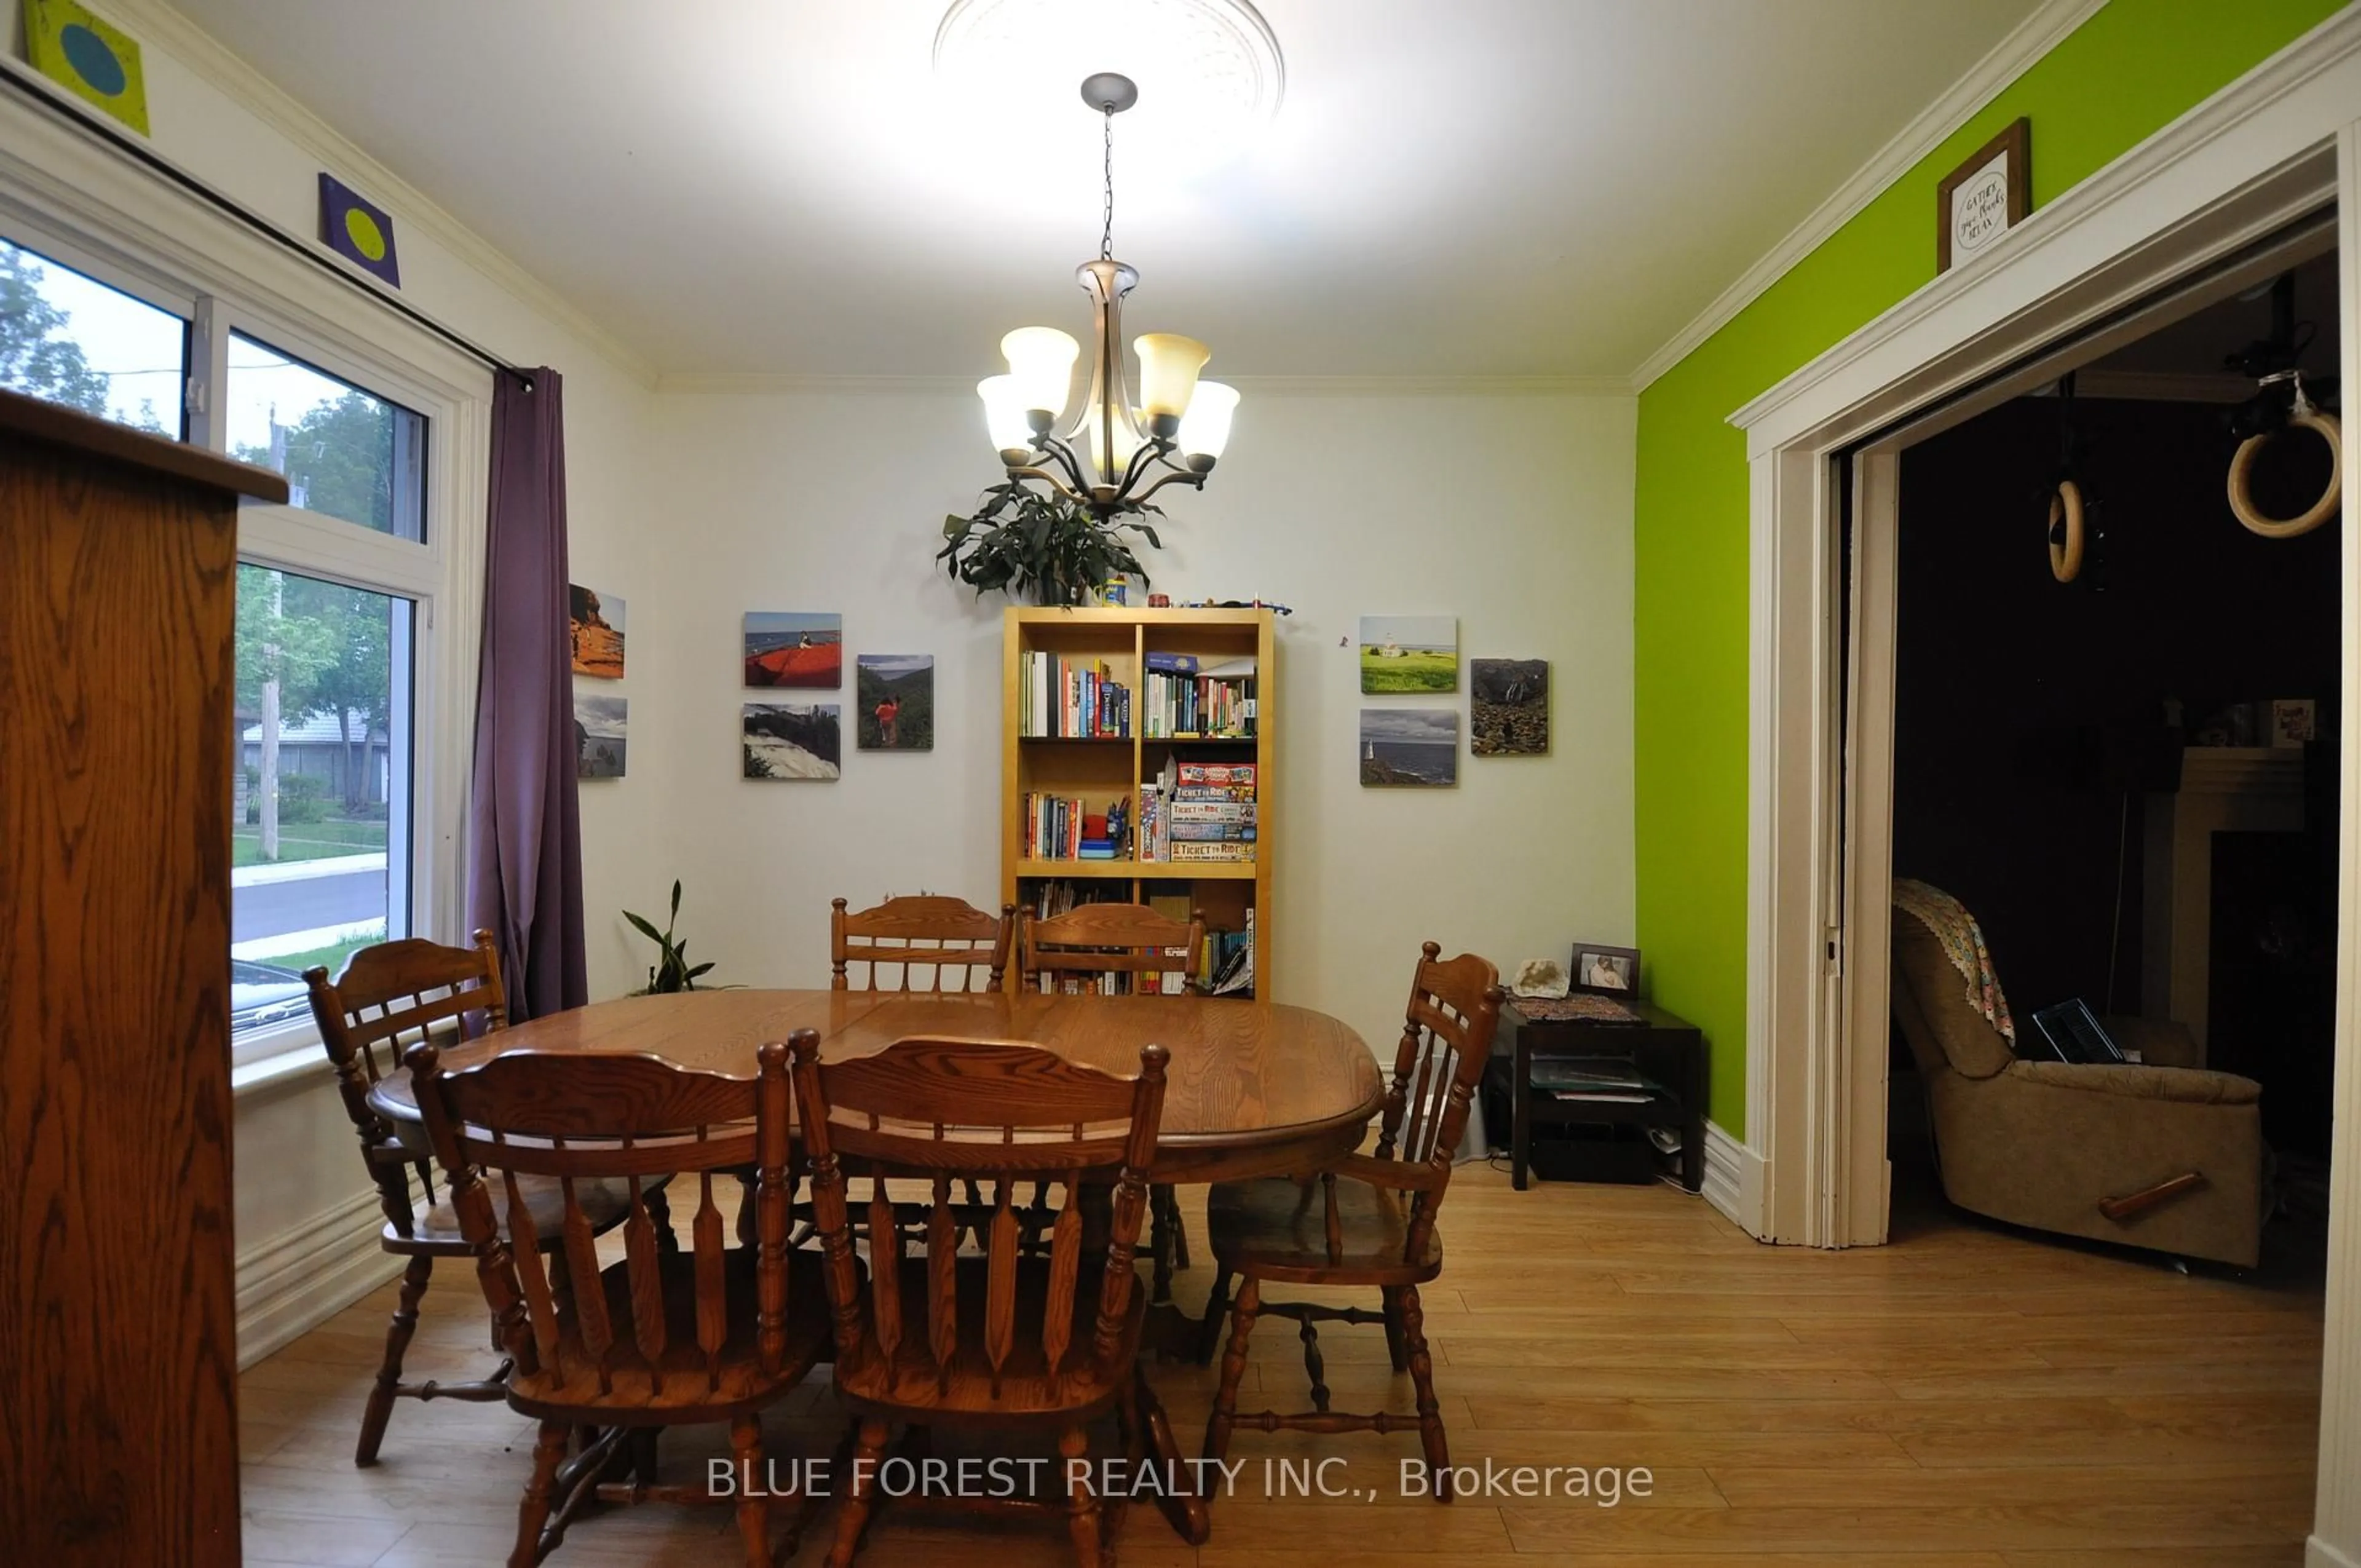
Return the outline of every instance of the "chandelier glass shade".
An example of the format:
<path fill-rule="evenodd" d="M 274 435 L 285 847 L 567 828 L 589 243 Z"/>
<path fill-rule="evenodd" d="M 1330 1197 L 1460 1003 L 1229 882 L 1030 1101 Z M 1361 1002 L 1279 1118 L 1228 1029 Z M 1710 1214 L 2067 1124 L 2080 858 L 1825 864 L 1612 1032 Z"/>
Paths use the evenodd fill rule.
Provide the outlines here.
<path fill-rule="evenodd" d="M 1137 101 L 1137 86 L 1121 75 L 1099 72 L 1082 82 L 1082 98 L 1104 115 L 1107 150 L 1105 222 L 1100 256 L 1077 269 L 1077 281 L 1092 302 L 1094 320 L 1087 390 L 1071 422 L 1067 418 L 1082 344 L 1056 327 L 1026 326 L 1005 334 L 999 345 L 1008 369 L 978 383 L 989 435 L 1012 484 L 1038 485 L 1082 506 L 1102 523 L 1143 510 L 1153 494 L 1173 482 L 1201 488 L 1226 444 L 1239 397 L 1234 389 L 1198 378 L 1211 354 L 1202 342 L 1177 334 L 1146 333 L 1131 341 L 1139 371 L 1135 402 L 1123 348 L 1121 308 L 1139 274 L 1112 256 L 1112 117 Z"/>

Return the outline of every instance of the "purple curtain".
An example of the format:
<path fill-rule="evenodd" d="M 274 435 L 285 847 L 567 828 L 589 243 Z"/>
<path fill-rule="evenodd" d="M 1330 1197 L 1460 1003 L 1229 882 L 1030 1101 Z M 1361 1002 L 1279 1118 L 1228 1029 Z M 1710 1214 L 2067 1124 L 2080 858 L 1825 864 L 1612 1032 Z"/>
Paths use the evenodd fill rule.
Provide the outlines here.
<path fill-rule="evenodd" d="M 588 986 L 569 621 L 569 578 L 561 378 L 545 367 L 528 372 L 497 371 L 492 413 L 487 567 L 469 837 L 470 923 L 494 932 L 503 959 L 511 1017 L 522 1020 L 587 1003 Z"/>

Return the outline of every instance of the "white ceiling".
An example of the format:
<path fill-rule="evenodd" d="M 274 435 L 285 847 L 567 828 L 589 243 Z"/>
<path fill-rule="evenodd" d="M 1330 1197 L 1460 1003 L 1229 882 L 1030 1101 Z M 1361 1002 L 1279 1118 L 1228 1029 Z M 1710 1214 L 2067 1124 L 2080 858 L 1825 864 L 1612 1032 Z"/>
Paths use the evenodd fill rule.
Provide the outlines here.
<path fill-rule="evenodd" d="M 1627 376 L 2034 10 L 2036 0 L 1261 0 L 1286 58 L 1286 100 L 1257 144 L 1225 167 L 1188 176 L 1131 158 L 1117 120 L 1115 253 L 1142 272 L 1126 328 L 1188 332 L 1213 345 L 1212 375 Z M 981 375 L 996 368 L 1000 332 L 1033 321 L 1087 332 L 1073 265 L 1097 252 L 1099 126 L 1077 98 L 1064 137 L 1022 137 L 992 116 L 950 115 L 929 59 L 944 0 L 717 0 L 685 7 L 606 0 L 177 0 L 200 26 L 669 374 Z M 1156 61 L 1109 60 L 1153 93 Z"/>

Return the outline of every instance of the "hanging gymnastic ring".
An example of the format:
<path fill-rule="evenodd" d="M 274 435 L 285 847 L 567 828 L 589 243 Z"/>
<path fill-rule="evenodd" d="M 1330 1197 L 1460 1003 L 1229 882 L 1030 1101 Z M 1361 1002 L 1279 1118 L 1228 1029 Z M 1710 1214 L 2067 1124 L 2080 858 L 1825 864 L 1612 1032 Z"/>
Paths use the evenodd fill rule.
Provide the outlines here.
<path fill-rule="evenodd" d="M 2085 543 L 2084 504 L 2077 483 L 2070 479 L 2061 481 L 2049 499 L 2048 527 L 2049 564 L 2054 578 L 2060 583 L 2070 583 L 2078 577 L 2082 565 Z"/>
<path fill-rule="evenodd" d="M 2271 539 L 2290 539 L 2311 532 L 2335 514 L 2340 496 L 2342 471 L 2341 430 L 2337 417 L 2308 405 L 2290 414 L 2287 429 L 2312 429 L 2327 443 L 2333 464 L 2323 494 L 2301 516 L 2282 521 L 2265 518 L 2254 507 L 2250 493 L 2251 470 L 2261 449 L 2271 440 L 2273 432 L 2251 436 L 2238 447 L 2230 467 L 2227 488 L 2229 503 L 2239 522 L 2254 534 Z"/>

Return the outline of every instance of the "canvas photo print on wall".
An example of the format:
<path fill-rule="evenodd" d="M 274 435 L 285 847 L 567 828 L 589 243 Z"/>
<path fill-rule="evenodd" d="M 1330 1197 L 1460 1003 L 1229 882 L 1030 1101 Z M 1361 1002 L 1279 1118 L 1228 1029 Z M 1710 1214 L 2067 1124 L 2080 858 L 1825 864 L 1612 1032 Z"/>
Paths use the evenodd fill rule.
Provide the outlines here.
<path fill-rule="evenodd" d="M 1458 653 L 1455 619 L 1449 616 L 1365 616 L 1359 619 L 1360 689 L 1365 695 L 1450 693 L 1457 689 Z"/>
<path fill-rule="evenodd" d="M 569 585 L 571 655 L 572 673 L 604 679 L 621 679 L 625 672 L 626 605 L 624 599 L 577 585 Z"/>
<path fill-rule="evenodd" d="M 861 654 L 856 659 L 856 711 L 858 748 L 865 750 L 929 751 L 933 747 L 934 656 L 907 654 Z"/>
<path fill-rule="evenodd" d="M 1360 782 L 1365 786 L 1444 787 L 1455 784 L 1459 714 L 1451 708 L 1403 707 L 1361 709 L 1359 731 L 1361 751 Z"/>
<path fill-rule="evenodd" d="M 759 780 L 835 780 L 840 776 L 840 711 L 838 705 L 745 704 L 742 718 L 742 770 L 744 778 Z"/>
<path fill-rule="evenodd" d="M 1480 658 L 1469 661 L 1471 752 L 1476 755 L 1539 755 L 1549 751 L 1548 661 Z"/>
<path fill-rule="evenodd" d="M 743 620 L 744 685 L 749 687 L 782 687 L 836 690 L 841 686 L 841 617 L 832 613 L 777 612 L 747 612 Z"/>
<path fill-rule="evenodd" d="M 577 692 L 574 698 L 577 778 L 584 780 L 614 779 L 626 775 L 628 705 L 627 697 Z"/>

